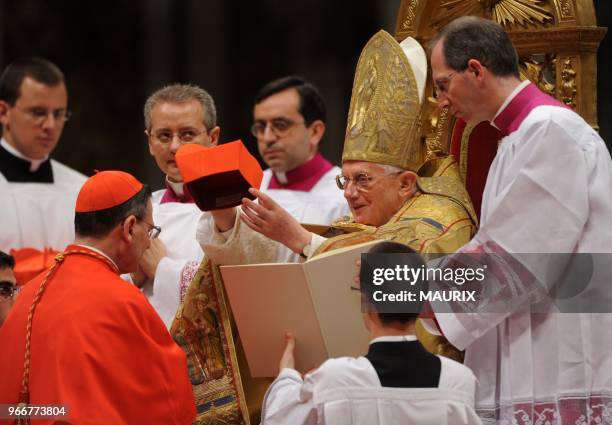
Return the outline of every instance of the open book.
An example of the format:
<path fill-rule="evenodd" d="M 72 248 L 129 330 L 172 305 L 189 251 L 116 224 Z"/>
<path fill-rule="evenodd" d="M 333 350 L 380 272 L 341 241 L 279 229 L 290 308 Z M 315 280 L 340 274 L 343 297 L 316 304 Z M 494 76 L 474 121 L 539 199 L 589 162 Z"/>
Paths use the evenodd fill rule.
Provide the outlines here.
<path fill-rule="evenodd" d="M 355 261 L 378 241 L 374 241 L 328 252 L 303 263 L 260 264 L 221 267 L 221 272 L 252 377 L 274 377 L 279 373 L 278 364 L 285 345 L 285 333 L 290 330 L 296 338 L 295 358 L 297 370 L 303 373 L 317 367 L 329 357 L 356 356 L 366 354 L 370 336 L 365 328 L 361 314 L 361 299 L 359 290 L 352 290 L 353 278 L 359 273 Z"/>

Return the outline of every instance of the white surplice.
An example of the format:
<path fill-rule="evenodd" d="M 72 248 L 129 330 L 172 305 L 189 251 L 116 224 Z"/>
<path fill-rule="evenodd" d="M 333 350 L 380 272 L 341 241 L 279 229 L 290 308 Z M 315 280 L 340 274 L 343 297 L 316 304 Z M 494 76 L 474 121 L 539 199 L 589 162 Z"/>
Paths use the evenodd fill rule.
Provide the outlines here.
<path fill-rule="evenodd" d="M 382 425 L 401 424 L 442 425 L 481 424 L 473 408 L 476 382 L 471 371 L 463 365 L 444 357 L 440 357 L 441 367 L 438 388 L 398 388 L 382 387 L 376 370 L 366 357 L 351 358 L 345 357 L 325 361 L 319 368 L 302 379 L 299 373 L 293 369 L 285 368 L 270 386 L 264 399 L 262 411 L 262 425 Z"/>
<path fill-rule="evenodd" d="M 86 179 L 84 175 L 54 160 L 50 160 L 55 182 L 51 183 L 8 182 L 0 172 L 0 204 L 2 208 L 2 216 L 0 230 L 0 250 L 8 252 L 12 249 L 27 247 L 39 249 L 51 248 L 59 252 L 74 241 L 74 212 L 78 193 Z"/>
<path fill-rule="evenodd" d="M 451 343 L 460 349 L 466 349 L 465 364 L 473 370 L 479 382 L 475 406 L 485 423 L 513 424 L 612 424 L 612 314 L 576 313 L 558 313 L 553 306 L 547 313 L 531 314 L 527 303 L 521 307 L 488 314 L 436 314 L 441 330 Z M 612 253 L 612 165 L 607 148 L 597 133 L 574 112 L 557 106 L 544 105 L 533 108 L 515 130 L 501 140 L 497 155 L 491 166 L 484 191 L 480 231 L 461 252 L 479 250 L 491 243 L 509 253 Z M 604 286 L 602 294 L 609 297 L 612 281 L 611 265 L 595 264 L 595 272 Z M 529 256 L 521 256 L 527 261 L 523 264 L 537 276 L 548 264 L 529 264 Z"/>
<path fill-rule="evenodd" d="M 209 213 L 200 211 L 195 203 L 166 202 L 160 203 L 166 189 L 154 192 L 152 198 L 154 224 L 163 228 L 159 237 L 166 247 L 167 255 L 161 259 L 157 267 L 153 281 L 147 282 L 143 287 L 143 291 L 156 311 L 169 329 L 175 316 L 180 303 L 202 259 L 204 254 L 196 238 L 196 230 L 200 220 L 211 227 L 212 217 Z"/>

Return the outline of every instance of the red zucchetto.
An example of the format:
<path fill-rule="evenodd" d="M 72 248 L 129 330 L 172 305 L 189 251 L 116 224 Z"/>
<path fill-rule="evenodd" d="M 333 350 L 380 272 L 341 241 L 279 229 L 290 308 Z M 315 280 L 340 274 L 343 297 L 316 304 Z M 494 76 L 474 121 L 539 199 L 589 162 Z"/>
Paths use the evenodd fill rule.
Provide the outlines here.
<path fill-rule="evenodd" d="M 122 171 L 109 170 L 99 172 L 90 177 L 83 185 L 77 197 L 75 212 L 79 213 L 92 212 L 108 209 L 119 205 L 127 201 L 137 194 L 143 188 L 143 184 L 130 174 Z"/>

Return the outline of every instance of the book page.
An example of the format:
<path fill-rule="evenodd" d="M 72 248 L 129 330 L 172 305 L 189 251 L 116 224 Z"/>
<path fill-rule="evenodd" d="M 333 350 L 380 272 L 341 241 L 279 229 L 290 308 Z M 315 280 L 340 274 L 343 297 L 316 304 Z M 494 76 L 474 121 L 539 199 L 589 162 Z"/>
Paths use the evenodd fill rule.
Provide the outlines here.
<path fill-rule="evenodd" d="M 317 367 L 328 358 L 326 350 L 303 270 L 303 264 L 270 264 L 231 266 L 224 266 L 220 268 L 231 307 L 245 352 L 252 377 L 274 377 L 278 375 L 278 365 L 285 346 L 285 332 L 292 331 L 296 339 L 295 357 L 297 370 L 303 373 Z"/>
<path fill-rule="evenodd" d="M 380 241 L 373 241 L 329 252 L 314 258 L 304 263 L 305 271 L 310 287 L 313 302 L 317 315 L 329 357 L 354 356 L 364 355 L 367 351 L 370 338 L 363 322 L 361 310 L 361 296 L 359 290 L 351 290 L 357 285 L 352 281 L 359 271 L 356 263 L 362 252 L 366 252 L 370 247 Z"/>

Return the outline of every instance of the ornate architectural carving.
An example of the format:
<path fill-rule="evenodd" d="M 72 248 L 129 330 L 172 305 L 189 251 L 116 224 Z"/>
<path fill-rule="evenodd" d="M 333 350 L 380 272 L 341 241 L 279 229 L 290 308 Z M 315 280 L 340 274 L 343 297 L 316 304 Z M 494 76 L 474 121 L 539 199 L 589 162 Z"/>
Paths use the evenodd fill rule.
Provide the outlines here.
<path fill-rule="evenodd" d="M 432 20 L 433 25 L 437 28 L 442 27 L 457 17 L 469 15 L 477 15 L 486 17 L 493 20 L 506 27 L 511 26 L 520 26 L 525 27 L 529 24 L 535 25 L 537 22 L 541 25 L 553 21 L 553 16 L 547 9 L 541 6 L 542 0 L 444 0 L 440 2 L 439 9 L 437 13 Z"/>
<path fill-rule="evenodd" d="M 429 97 L 427 107 L 424 107 L 424 111 L 430 110 L 428 117 L 427 123 L 424 127 L 426 151 L 426 160 L 432 159 L 441 154 L 448 151 L 448 147 L 443 142 L 445 139 L 445 132 L 447 131 L 448 127 L 447 123 L 449 118 L 449 113 L 447 108 L 443 109 L 439 109 L 437 100 L 433 97 Z"/>
<path fill-rule="evenodd" d="M 573 63 L 572 59 L 568 57 L 569 58 L 562 58 L 561 63 L 562 63 L 561 80 L 558 90 L 558 96 L 564 103 L 574 109 L 576 108 L 576 104 L 575 100 L 577 92 L 576 81 L 576 72 L 573 68 Z"/>
<path fill-rule="evenodd" d="M 572 0 L 553 0 L 559 16 L 560 20 L 563 21 L 573 20 L 575 16 L 574 8 Z"/>
<path fill-rule="evenodd" d="M 553 46 L 555 51 L 578 51 L 583 52 L 596 53 L 598 47 L 606 32 L 606 28 L 590 27 L 583 27 L 579 28 L 561 28 L 511 32 L 510 36 L 519 54 L 536 51 L 550 51 Z"/>
<path fill-rule="evenodd" d="M 416 13 L 419 0 L 409 0 L 406 10 L 405 18 L 402 22 L 401 29 L 406 31 L 410 30 L 414 28 L 414 24 L 416 17 Z"/>
<path fill-rule="evenodd" d="M 492 4 L 490 11 L 491 19 L 504 26 L 515 24 L 525 27 L 527 23 L 532 24 L 536 21 L 543 25 L 547 21 L 552 21 L 552 16 L 547 10 L 539 5 L 540 0 L 481 0 Z"/>
<path fill-rule="evenodd" d="M 552 55 L 547 55 L 542 54 L 538 55 L 531 55 L 528 60 L 520 62 L 520 69 L 521 79 L 528 79 L 538 86 L 544 92 L 554 97 L 555 96 L 556 82 L 556 58 Z"/>

